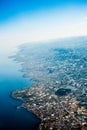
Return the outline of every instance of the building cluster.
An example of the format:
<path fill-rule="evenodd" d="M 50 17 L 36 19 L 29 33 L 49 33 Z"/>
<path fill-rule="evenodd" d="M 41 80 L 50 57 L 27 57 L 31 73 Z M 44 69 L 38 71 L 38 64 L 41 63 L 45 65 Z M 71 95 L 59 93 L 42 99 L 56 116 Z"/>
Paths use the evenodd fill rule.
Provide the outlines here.
<path fill-rule="evenodd" d="M 29 52 L 28 51 L 29 55 L 27 55 L 25 50 L 26 57 L 24 55 L 25 59 L 21 59 L 23 70 L 24 74 L 25 72 L 25 77 L 32 77 L 35 81 L 31 87 L 13 92 L 13 97 L 17 99 L 21 99 L 23 102 L 22 107 L 26 108 L 27 110 L 32 112 L 36 115 L 41 119 L 41 123 L 39 129 L 42 130 L 87 130 L 87 56 L 86 58 L 87 50 L 79 48 L 75 49 L 53 49 L 51 54 L 48 50 L 45 54 L 41 52 L 42 55 L 31 55 L 33 54 Z M 62 93 L 58 95 L 57 96 L 56 91 L 57 91 L 64 88 L 64 90 L 71 90 L 71 92 L 64 95 L 63 96 L 64 91 L 59 91 Z M 20 59 L 21 54 L 18 58 Z M 49 52 L 50 54 L 47 53 Z M 30 60 L 29 58 L 30 55 Z"/>

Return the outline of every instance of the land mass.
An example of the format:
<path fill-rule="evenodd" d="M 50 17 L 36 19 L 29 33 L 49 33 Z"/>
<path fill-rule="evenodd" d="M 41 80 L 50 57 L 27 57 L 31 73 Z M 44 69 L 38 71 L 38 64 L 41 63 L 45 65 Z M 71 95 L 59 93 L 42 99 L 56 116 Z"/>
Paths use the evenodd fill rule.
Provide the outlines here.
<path fill-rule="evenodd" d="M 27 44 L 20 47 L 18 53 L 14 56 L 12 58 L 20 63 L 21 63 L 22 69 L 21 71 L 24 73 L 23 77 L 33 79 L 33 83 L 29 88 L 25 88 L 21 90 L 13 91 L 12 95 L 14 98 L 22 100 L 23 102 L 21 106 L 22 107 L 26 108 L 28 111 L 32 111 L 35 115 L 41 119 L 41 123 L 39 127 L 39 130 L 87 130 L 87 43 L 87 37 L 82 37 L 84 38 L 77 38 L 60 41 L 58 41 L 55 45 L 51 43 L 51 44 L 31 46 L 27 45 Z M 65 43 L 63 42 L 74 43 L 80 43 L 80 45 L 76 46 L 60 47 L 58 43 Z"/>

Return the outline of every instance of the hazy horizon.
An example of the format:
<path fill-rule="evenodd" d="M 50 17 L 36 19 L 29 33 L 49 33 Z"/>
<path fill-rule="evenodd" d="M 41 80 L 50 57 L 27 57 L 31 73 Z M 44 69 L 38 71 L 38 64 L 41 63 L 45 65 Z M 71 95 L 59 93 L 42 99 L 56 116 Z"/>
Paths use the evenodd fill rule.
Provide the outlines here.
<path fill-rule="evenodd" d="M 36 0 L 38 1 L 33 0 L 33 1 L 22 0 L 16 1 L 18 0 L 13 1 L 9 0 L 1 0 L 0 3 L 0 46 L 4 46 L 5 45 L 6 47 L 10 46 L 14 46 L 20 44 L 28 42 L 31 43 L 31 42 L 46 41 L 53 39 L 57 39 L 67 37 L 82 36 L 86 36 L 87 34 L 87 2 L 84 0 L 79 0 L 74 1 L 64 0 L 58 1 L 56 0 L 52 1 L 54 0 L 49 1 L 49 0 L 42 1 Z"/>

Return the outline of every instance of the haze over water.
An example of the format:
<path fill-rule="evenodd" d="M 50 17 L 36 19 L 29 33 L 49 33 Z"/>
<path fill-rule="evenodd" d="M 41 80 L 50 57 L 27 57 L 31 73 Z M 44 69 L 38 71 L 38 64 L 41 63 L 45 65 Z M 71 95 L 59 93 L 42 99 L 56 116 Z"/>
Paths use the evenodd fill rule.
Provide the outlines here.
<path fill-rule="evenodd" d="M 25 87 L 27 87 L 32 83 L 28 80 L 23 78 L 21 73 L 19 71 L 20 67 L 21 66 L 17 64 L 7 57 L 13 54 L 12 51 L 12 49 L 14 53 L 14 47 L 9 47 L 11 48 L 6 48 L 9 50 L 4 50 L 4 48 L 0 48 L 0 79 L 0 110 L 0 130 L 15 130 L 17 128 L 25 130 L 25 128 L 28 129 L 34 129 L 33 126 L 33 125 L 37 124 L 39 120 L 33 115 L 22 108 L 18 109 L 16 108 L 18 104 L 19 106 L 21 102 L 19 101 L 17 101 L 11 98 L 11 94 L 13 90 L 17 90 Z"/>

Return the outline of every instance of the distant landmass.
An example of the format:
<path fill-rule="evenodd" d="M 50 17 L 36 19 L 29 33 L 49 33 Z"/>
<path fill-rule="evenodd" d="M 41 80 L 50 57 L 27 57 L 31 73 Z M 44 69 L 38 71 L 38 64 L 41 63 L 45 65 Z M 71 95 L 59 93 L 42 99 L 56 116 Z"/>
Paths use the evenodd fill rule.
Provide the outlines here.
<path fill-rule="evenodd" d="M 24 44 L 20 46 L 18 51 L 15 56 L 11 56 L 14 60 L 21 64 L 21 70 L 23 73 L 23 77 L 31 79 L 34 83 L 28 88 L 17 90 L 12 93 L 12 97 L 16 99 L 22 100 L 21 108 L 22 107 L 23 107 L 29 111 L 33 112 L 35 115 L 41 119 L 41 124 L 40 122 L 39 130 L 87 130 L 87 37 L 72 37 L 74 38 L 69 38 L 61 39 L 45 43 L 31 44 Z"/>

